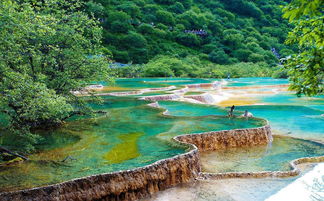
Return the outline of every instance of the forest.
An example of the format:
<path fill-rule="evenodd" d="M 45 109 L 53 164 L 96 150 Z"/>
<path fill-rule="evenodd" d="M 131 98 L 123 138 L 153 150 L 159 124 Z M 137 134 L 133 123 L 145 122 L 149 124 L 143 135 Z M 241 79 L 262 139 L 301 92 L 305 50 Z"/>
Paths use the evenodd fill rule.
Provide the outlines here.
<path fill-rule="evenodd" d="M 286 19 L 281 18 L 283 13 L 281 7 L 288 3 L 283 0 L 260 0 L 256 1 L 238 0 L 182 0 L 178 1 L 164 0 L 152 0 L 118 1 L 92 0 L 85 3 L 87 12 L 92 14 L 101 21 L 103 28 L 103 44 L 110 51 L 115 62 L 134 64 L 144 64 L 149 63 L 147 67 L 144 65 L 140 76 L 174 76 L 207 77 L 213 76 L 222 77 L 231 72 L 220 69 L 218 64 L 232 66 L 228 69 L 235 69 L 235 64 L 240 63 L 241 68 L 250 68 L 251 64 L 246 63 L 262 63 L 256 66 L 266 66 L 270 69 L 265 73 L 263 68 L 252 67 L 256 72 L 250 76 L 258 75 L 271 76 L 277 68 L 280 58 L 284 58 L 297 50 L 296 46 L 283 44 L 291 27 Z M 155 64 L 163 62 L 164 56 L 171 57 L 177 64 L 182 63 L 180 72 L 165 65 L 161 68 Z M 131 69 L 119 70 L 120 76 L 128 76 L 133 74 Z M 199 70 L 193 69 L 188 64 L 187 60 L 194 61 L 194 66 L 199 66 Z M 245 74 L 239 74 L 233 72 L 233 76 L 248 76 Z M 153 67 L 158 72 L 151 73 Z M 275 73 L 277 77 L 286 75 Z"/>

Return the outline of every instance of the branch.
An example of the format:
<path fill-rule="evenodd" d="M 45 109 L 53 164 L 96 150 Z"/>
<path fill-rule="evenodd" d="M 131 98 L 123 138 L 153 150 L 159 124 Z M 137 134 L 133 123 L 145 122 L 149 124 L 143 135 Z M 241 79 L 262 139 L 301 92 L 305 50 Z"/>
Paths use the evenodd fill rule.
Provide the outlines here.
<path fill-rule="evenodd" d="M 17 157 L 19 157 L 25 160 L 28 160 L 28 158 L 19 154 L 17 154 L 1 146 L 0 147 L 0 153 L 7 153 Z"/>

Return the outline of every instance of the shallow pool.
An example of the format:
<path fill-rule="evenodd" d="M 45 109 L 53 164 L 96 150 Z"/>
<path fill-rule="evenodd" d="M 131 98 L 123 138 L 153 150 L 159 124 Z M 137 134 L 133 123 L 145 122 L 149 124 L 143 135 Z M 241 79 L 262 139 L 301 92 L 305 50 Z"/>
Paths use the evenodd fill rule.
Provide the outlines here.
<path fill-rule="evenodd" d="M 38 131 L 45 137 L 44 144 L 40 147 L 43 151 L 30 156 L 30 160 L 19 164 L 1 168 L 0 175 L 0 191 L 6 191 L 33 187 L 56 183 L 75 178 L 97 174 L 129 169 L 139 167 L 150 164 L 158 160 L 168 158 L 185 152 L 188 147 L 176 145 L 171 142 L 172 137 L 180 134 L 195 133 L 217 130 L 224 130 L 238 128 L 260 127 L 265 123 L 259 120 L 251 119 L 247 121 L 243 119 L 230 119 L 226 117 L 209 116 L 201 117 L 193 117 L 189 116 L 183 117 L 166 116 L 162 114 L 163 109 L 158 109 L 147 106 L 148 102 L 138 100 L 134 98 L 122 97 L 103 97 L 104 101 L 103 105 L 98 105 L 92 104 L 92 107 L 98 110 L 106 111 L 107 115 L 98 117 L 93 119 L 73 119 L 61 128 L 55 130 L 45 131 Z"/>
<path fill-rule="evenodd" d="M 44 138 L 44 144 L 39 145 L 40 151 L 30 156 L 30 160 L 22 163 L 0 168 L 0 192 L 28 188 L 61 182 L 75 178 L 97 174 L 140 167 L 185 152 L 188 148 L 174 143 L 170 139 L 176 135 L 229 129 L 259 127 L 265 124 L 262 120 L 226 117 L 229 108 L 214 105 L 210 106 L 206 105 L 169 101 L 159 101 L 160 106 L 168 110 L 168 117 L 162 114 L 164 110 L 147 106 L 148 102 L 136 99 L 141 96 L 117 97 L 103 96 L 103 104 L 90 104 L 94 109 L 106 111 L 107 115 L 99 116 L 95 118 L 81 117 L 71 119 L 61 128 L 48 131 L 38 131 Z M 246 106 L 236 105 L 235 114 L 240 115 L 246 110 L 252 112 L 254 116 L 268 119 L 275 134 L 281 134 L 320 141 L 324 141 L 323 131 L 323 97 L 307 98 L 298 98 L 290 92 L 269 88 L 262 90 L 263 86 L 281 85 L 289 83 L 283 79 L 257 78 L 227 79 L 227 86 L 234 86 L 239 93 L 229 97 L 234 97 L 235 101 L 241 100 L 238 95 L 243 95 L 246 100 L 254 100 L 243 102 L 254 104 Z M 231 149 L 210 153 L 203 154 L 204 169 L 213 172 L 240 171 L 282 170 L 288 169 L 288 161 L 301 157 L 323 155 L 323 146 L 317 143 L 298 139 L 277 137 L 272 145 L 251 148 Z M 168 78 L 140 78 L 136 79 L 117 79 L 116 84 L 106 91 L 127 91 L 148 88 L 175 86 L 179 89 L 186 84 L 209 83 L 217 80 L 213 79 Z M 198 194 L 203 196 L 199 199 L 213 200 L 224 196 L 215 191 L 215 197 L 206 191 L 201 192 L 197 189 Z M 167 92 L 153 92 L 145 95 L 152 95 L 172 93 L 172 90 Z M 257 87 L 253 92 L 245 93 L 246 87 Z M 208 89 L 199 89 L 194 89 L 195 94 L 200 91 L 208 94 Z M 286 180 L 278 185 L 286 185 Z M 201 188 L 194 185 L 189 188 Z M 256 181 L 254 186 L 261 185 Z M 275 191 L 268 191 L 267 195 L 272 193 Z M 213 88 L 213 93 L 218 93 Z"/>

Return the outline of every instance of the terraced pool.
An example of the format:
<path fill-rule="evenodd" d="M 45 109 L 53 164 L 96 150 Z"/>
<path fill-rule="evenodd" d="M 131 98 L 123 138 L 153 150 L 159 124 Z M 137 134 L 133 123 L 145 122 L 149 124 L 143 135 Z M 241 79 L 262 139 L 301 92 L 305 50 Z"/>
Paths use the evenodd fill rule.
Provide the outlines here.
<path fill-rule="evenodd" d="M 212 172 L 282 170 L 289 170 L 288 161 L 302 157 L 324 155 L 324 145 L 307 140 L 324 141 L 323 97 L 307 98 L 297 98 L 290 92 L 274 86 L 288 84 L 287 80 L 264 78 L 253 78 L 235 79 L 223 81 L 215 79 L 167 78 L 139 78 L 137 79 L 118 79 L 114 86 L 104 88 L 104 92 L 126 91 L 173 86 L 178 87 L 173 90 L 152 92 L 141 95 L 120 97 L 108 96 L 103 97 L 104 101 L 102 105 L 91 104 L 94 109 L 106 111 L 107 115 L 91 118 L 77 118 L 71 119 L 62 128 L 48 131 L 38 131 L 44 138 L 46 143 L 39 147 L 41 151 L 30 156 L 31 160 L 6 167 L 0 167 L 0 192 L 15 190 L 47 185 L 85 176 L 135 168 L 150 164 L 158 160 L 168 158 L 187 151 L 188 146 L 181 146 L 171 141 L 171 138 L 177 135 L 230 129 L 259 127 L 265 124 L 263 120 L 251 118 L 227 118 L 228 108 L 224 107 L 232 104 L 236 105 L 235 115 L 240 116 L 246 109 L 257 117 L 268 119 L 275 134 L 304 138 L 298 139 L 287 137 L 275 137 L 272 145 L 253 147 L 221 150 L 202 154 L 203 167 L 204 171 Z M 177 100 L 169 101 L 158 101 L 159 108 L 147 107 L 148 101 L 139 100 L 138 97 L 172 94 L 174 90 L 180 89 L 188 84 L 211 83 L 216 81 L 223 84 L 224 89 L 206 88 L 196 88 L 188 90 L 194 95 L 201 95 L 199 92 L 223 95 L 227 96 L 225 102 L 216 102 L 210 105 L 189 103 L 185 95 L 188 91 L 182 93 Z M 242 97 L 249 101 L 242 102 Z M 162 114 L 167 109 L 167 115 Z"/>
<path fill-rule="evenodd" d="M 172 137 L 180 134 L 206 132 L 206 131 L 256 127 L 262 126 L 264 122 L 259 120 L 251 119 L 247 121 L 243 119 L 229 119 L 225 117 L 214 116 L 196 117 L 189 116 L 183 117 L 166 116 L 162 114 L 163 109 L 158 109 L 147 106 L 148 102 L 126 97 L 110 97 L 106 96 L 102 105 L 93 105 L 94 108 L 100 110 L 108 112 L 107 116 L 102 116 L 95 119 L 77 119 L 69 121 L 65 126 L 57 130 L 45 131 L 41 131 L 46 139 L 46 145 L 42 145 L 42 151 L 31 156 L 29 161 L 7 167 L 1 168 L 0 175 L 0 191 L 15 190 L 56 183 L 75 178 L 97 174 L 135 168 L 150 164 L 158 160 L 168 158 L 185 152 L 187 147 L 180 147 L 171 142 Z M 157 137 L 159 135 L 164 137 Z"/>

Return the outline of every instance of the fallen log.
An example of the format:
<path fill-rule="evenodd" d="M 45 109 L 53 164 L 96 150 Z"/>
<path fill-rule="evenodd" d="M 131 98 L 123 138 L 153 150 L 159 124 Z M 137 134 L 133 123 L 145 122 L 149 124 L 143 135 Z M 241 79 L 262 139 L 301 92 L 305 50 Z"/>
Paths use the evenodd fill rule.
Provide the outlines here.
<path fill-rule="evenodd" d="M 28 158 L 22 155 L 15 153 L 14 152 L 9 150 L 10 149 L 3 148 L 5 147 L 0 146 L 0 153 L 6 153 L 14 156 L 19 157 L 25 160 L 28 160 Z"/>

